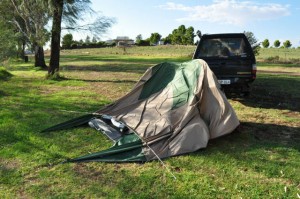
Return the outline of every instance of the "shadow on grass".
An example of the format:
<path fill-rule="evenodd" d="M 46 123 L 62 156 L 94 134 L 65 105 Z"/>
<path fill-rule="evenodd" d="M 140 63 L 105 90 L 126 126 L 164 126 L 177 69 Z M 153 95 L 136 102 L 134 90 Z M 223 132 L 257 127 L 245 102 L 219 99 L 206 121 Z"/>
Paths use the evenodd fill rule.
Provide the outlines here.
<path fill-rule="evenodd" d="M 197 151 L 190 156 L 205 156 L 215 161 L 224 163 L 224 169 L 226 169 L 226 165 L 232 163 L 231 159 L 238 168 L 245 168 L 245 170 L 250 169 L 257 172 L 262 173 L 272 178 L 275 177 L 282 177 L 280 173 L 284 170 L 287 172 L 285 175 L 286 178 L 300 179 L 300 175 L 293 176 L 295 173 L 294 169 L 300 166 L 298 160 L 300 148 L 300 127 L 292 127 L 283 125 L 256 123 L 246 122 L 242 122 L 238 129 L 228 135 L 216 139 L 210 140 L 206 149 Z M 288 169 L 290 173 L 288 174 Z"/>
<path fill-rule="evenodd" d="M 8 96 L 8 94 L 6 94 L 6 92 L 0 90 L 0 98 L 3 97 Z"/>
<path fill-rule="evenodd" d="M 150 57 L 152 56 L 144 57 L 138 57 L 130 55 L 110 55 L 106 56 L 100 55 L 94 56 L 96 55 L 61 55 L 62 61 L 68 61 L 83 62 L 90 61 L 109 62 L 120 62 L 129 63 L 154 64 L 168 61 L 179 62 L 190 60 L 192 59 L 188 57 L 177 57 L 171 58 L 173 57 L 168 58 L 162 57 Z"/>
<path fill-rule="evenodd" d="M 133 84 L 137 83 L 137 81 L 131 80 L 117 80 L 111 79 L 113 80 L 104 79 L 94 80 L 84 79 L 68 78 L 64 78 L 64 80 L 69 80 L 80 81 L 92 83 L 98 83 L 105 82 L 116 83 L 120 84 L 119 83 L 123 84 L 121 83 L 133 83 Z"/>
<path fill-rule="evenodd" d="M 249 97 L 243 98 L 233 98 L 231 99 L 236 100 L 245 105 L 250 107 L 254 107 L 272 109 L 278 109 L 283 110 L 287 109 L 291 111 L 295 111 L 300 112 L 300 79 L 299 77 L 283 75 L 271 75 L 265 74 L 259 76 L 251 86 L 252 90 Z"/>
<path fill-rule="evenodd" d="M 61 71 L 85 71 L 104 72 L 119 72 L 138 73 L 143 74 L 148 68 L 152 66 L 153 65 L 137 64 L 130 64 L 126 63 L 126 64 L 121 63 L 119 64 L 114 64 L 94 65 L 87 65 L 77 66 L 67 65 L 61 66 Z"/>
<path fill-rule="evenodd" d="M 258 146 L 263 145 L 263 147 L 268 146 L 275 146 L 277 147 L 282 146 L 292 148 L 300 151 L 300 145 L 298 144 L 300 141 L 300 127 L 292 127 L 283 125 L 269 124 L 259 123 L 245 122 L 241 122 L 240 126 L 231 134 L 223 136 L 219 138 L 211 140 L 209 144 L 208 148 L 213 145 L 220 147 L 225 147 L 226 149 L 228 144 L 232 143 L 232 145 L 242 146 L 247 145 L 251 148 L 248 149 L 256 148 Z"/>

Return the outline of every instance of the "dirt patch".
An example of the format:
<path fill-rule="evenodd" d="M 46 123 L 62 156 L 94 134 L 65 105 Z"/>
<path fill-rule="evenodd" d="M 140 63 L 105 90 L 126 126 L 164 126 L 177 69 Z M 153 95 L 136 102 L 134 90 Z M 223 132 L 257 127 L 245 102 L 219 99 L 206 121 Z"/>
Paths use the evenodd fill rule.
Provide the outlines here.
<path fill-rule="evenodd" d="M 283 75 L 296 76 L 300 76 L 300 73 L 293 72 L 289 72 L 275 71 L 260 70 L 256 71 L 259 73 L 271 74 L 276 75 Z"/>
<path fill-rule="evenodd" d="M 74 170 L 77 175 L 84 176 L 86 178 L 94 180 L 99 180 L 104 178 L 103 175 L 104 175 L 101 170 L 96 170 L 92 167 L 90 167 L 87 165 L 83 163 L 84 164 L 78 163 L 74 165 Z"/>
<path fill-rule="evenodd" d="M 17 169 L 21 167 L 21 164 L 19 160 L 11 159 L 7 160 L 7 159 L 0 158 L 0 167 L 2 167 L 2 169 L 7 170 L 12 170 Z"/>
<path fill-rule="evenodd" d="M 40 89 L 40 94 L 45 95 L 47 95 L 55 93 L 61 91 L 61 87 L 57 87 L 52 85 L 51 87 L 49 86 L 44 86 L 44 87 Z"/>
<path fill-rule="evenodd" d="M 282 113 L 285 115 L 289 117 L 296 118 L 300 119 L 300 113 L 298 112 L 293 111 L 289 111 L 289 112 Z"/>

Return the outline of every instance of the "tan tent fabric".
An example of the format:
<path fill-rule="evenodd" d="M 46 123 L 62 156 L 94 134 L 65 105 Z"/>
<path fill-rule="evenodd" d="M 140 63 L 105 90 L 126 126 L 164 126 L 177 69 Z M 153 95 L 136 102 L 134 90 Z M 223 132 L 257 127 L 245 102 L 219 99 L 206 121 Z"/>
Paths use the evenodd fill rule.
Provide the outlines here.
<path fill-rule="evenodd" d="M 156 68 L 151 68 L 146 72 L 133 89 L 132 91 L 112 104 L 96 112 L 100 114 L 105 114 L 113 116 L 120 121 L 124 123 L 136 132 L 143 142 L 148 144 L 143 146 L 143 151 L 148 161 L 157 158 L 153 151 L 161 158 L 172 156 L 195 151 L 201 148 L 206 147 L 209 140 L 232 132 L 239 124 L 237 116 L 221 90 L 216 78 L 204 60 L 193 60 L 181 65 L 178 71 L 182 70 L 183 75 L 187 74 L 190 76 L 184 76 L 186 82 L 174 83 L 179 74 L 166 71 L 163 77 L 173 79 L 167 86 L 145 98 L 141 98 L 145 88 L 145 84 L 161 71 Z M 196 80 L 194 85 L 187 83 L 194 79 Z M 167 65 L 161 64 L 159 69 L 170 66 Z M 186 102 L 181 101 L 186 96 Z M 188 69 L 187 65 L 194 65 Z M 174 105 L 175 99 L 179 102 Z M 175 97 L 174 93 L 180 93 Z M 183 82 L 182 78 L 177 80 Z M 189 70 L 187 73 L 183 70 Z M 155 82 L 159 85 L 161 82 Z"/>

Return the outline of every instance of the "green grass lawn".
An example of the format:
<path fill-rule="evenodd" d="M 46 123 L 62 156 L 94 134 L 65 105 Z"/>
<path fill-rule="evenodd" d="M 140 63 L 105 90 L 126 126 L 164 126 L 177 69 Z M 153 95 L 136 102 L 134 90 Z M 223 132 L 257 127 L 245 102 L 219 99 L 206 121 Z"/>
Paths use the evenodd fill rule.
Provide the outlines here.
<path fill-rule="evenodd" d="M 0 198 L 297 198 L 300 192 L 300 76 L 285 74 L 270 74 L 269 71 L 286 71 L 294 74 L 299 72 L 299 66 L 258 64 L 258 68 L 266 72 L 259 72 L 257 79 L 253 84 L 251 96 L 245 99 L 233 98 L 229 100 L 241 122 L 240 126 L 233 134 L 210 141 L 207 148 L 196 152 L 162 160 L 177 178 L 176 181 L 158 160 L 143 164 L 131 163 L 117 164 L 93 162 L 76 164 L 59 164 L 66 159 L 105 149 L 113 145 L 105 136 L 87 127 L 49 133 L 38 133 L 42 130 L 54 124 L 97 110 L 124 95 L 131 89 L 148 67 L 164 61 L 184 61 L 190 59 L 190 48 L 184 53 L 179 49 L 169 49 L 155 50 L 146 48 L 141 50 L 129 49 L 125 52 L 120 49 L 100 49 L 68 51 L 62 52 L 61 71 L 64 81 L 45 80 L 46 71 L 37 70 L 29 63 L 15 62 L 6 67 L 13 76 L 0 80 Z M 7 77 L 6 72 L 1 68 L 0 73 Z"/>
<path fill-rule="evenodd" d="M 300 48 L 294 49 L 276 48 L 261 48 L 260 51 L 259 55 L 257 57 L 258 60 L 265 60 L 271 57 L 275 57 L 278 56 L 281 61 L 286 61 L 297 60 L 297 61 L 299 65 L 300 55 Z"/>

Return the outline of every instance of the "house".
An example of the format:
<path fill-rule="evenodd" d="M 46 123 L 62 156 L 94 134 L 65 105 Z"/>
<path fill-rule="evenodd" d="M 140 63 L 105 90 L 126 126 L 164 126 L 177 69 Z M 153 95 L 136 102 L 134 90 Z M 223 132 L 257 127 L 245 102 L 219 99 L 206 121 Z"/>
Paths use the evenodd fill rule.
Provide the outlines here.
<path fill-rule="evenodd" d="M 127 46 L 134 45 L 134 40 L 133 40 L 126 36 L 118 36 L 115 40 L 114 38 L 114 42 L 115 42 L 117 46 Z"/>

